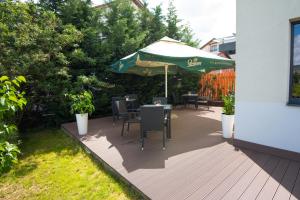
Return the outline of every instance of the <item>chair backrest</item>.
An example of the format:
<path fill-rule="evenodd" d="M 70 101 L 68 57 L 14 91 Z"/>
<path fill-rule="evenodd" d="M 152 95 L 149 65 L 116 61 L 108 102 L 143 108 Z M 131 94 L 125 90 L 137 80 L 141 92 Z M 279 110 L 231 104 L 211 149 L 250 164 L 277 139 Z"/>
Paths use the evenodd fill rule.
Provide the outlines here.
<path fill-rule="evenodd" d="M 188 91 L 188 94 L 196 94 L 196 92 L 192 90 L 193 91 Z"/>
<path fill-rule="evenodd" d="M 112 97 L 111 103 L 112 109 L 113 114 L 117 114 L 117 110 L 116 103 L 117 100 L 124 100 L 124 98 L 119 96 L 115 97 Z"/>
<path fill-rule="evenodd" d="M 179 103 L 180 101 L 179 96 L 174 92 L 172 92 L 172 100 L 174 105 L 175 103 L 175 105 Z"/>
<path fill-rule="evenodd" d="M 168 103 L 167 100 L 167 98 L 165 97 L 153 97 L 152 103 L 154 104 L 158 104 L 165 105 Z"/>
<path fill-rule="evenodd" d="M 207 96 L 198 96 L 198 100 L 205 101 L 209 101 L 209 97 Z"/>
<path fill-rule="evenodd" d="M 122 99 L 123 100 L 116 100 L 115 102 L 116 110 L 118 114 L 124 114 L 128 113 L 126 102 L 126 101 Z"/>
<path fill-rule="evenodd" d="M 141 107 L 141 114 L 140 112 L 141 120 L 141 127 L 143 131 L 156 131 L 163 130 L 164 128 L 164 108 L 163 106 L 147 105 Z"/>
<path fill-rule="evenodd" d="M 127 94 L 123 97 L 131 99 L 136 99 L 137 101 L 138 97 L 137 94 Z"/>

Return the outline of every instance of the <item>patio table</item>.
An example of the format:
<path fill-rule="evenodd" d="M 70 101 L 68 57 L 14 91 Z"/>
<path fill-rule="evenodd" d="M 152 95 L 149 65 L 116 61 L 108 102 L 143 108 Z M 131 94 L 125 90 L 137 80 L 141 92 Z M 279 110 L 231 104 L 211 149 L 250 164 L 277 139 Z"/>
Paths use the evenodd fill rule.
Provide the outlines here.
<path fill-rule="evenodd" d="M 127 105 L 130 110 L 132 110 L 136 109 L 135 104 L 136 106 L 137 99 L 130 98 L 132 99 L 127 98 L 125 99 L 127 104 Z"/>
<path fill-rule="evenodd" d="M 164 107 L 164 111 L 167 116 L 167 138 L 170 139 L 171 139 L 171 117 L 172 105 L 170 104 L 167 104 L 163 105 L 159 105 Z M 148 106 L 149 106 L 149 107 L 154 105 L 152 104 L 150 105 L 142 105 L 147 107 Z"/>
<path fill-rule="evenodd" d="M 198 94 L 183 94 L 182 96 L 183 102 L 185 106 L 190 102 L 196 101 L 198 97 Z"/>

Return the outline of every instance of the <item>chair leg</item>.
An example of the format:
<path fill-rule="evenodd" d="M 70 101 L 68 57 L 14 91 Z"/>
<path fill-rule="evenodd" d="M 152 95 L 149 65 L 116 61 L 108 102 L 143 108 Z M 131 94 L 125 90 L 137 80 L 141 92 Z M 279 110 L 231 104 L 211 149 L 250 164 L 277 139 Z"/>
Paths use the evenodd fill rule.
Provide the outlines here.
<path fill-rule="evenodd" d="M 168 127 L 167 131 L 169 132 L 167 132 L 169 140 L 170 138 L 171 140 L 171 118 L 170 120 L 169 118 L 168 123 L 167 129 Z M 171 116 L 170 115 L 170 117 L 171 117 Z"/>
<path fill-rule="evenodd" d="M 165 129 L 166 129 L 164 126 L 163 133 L 163 150 L 165 150 L 166 137 L 166 133 Z"/>
<path fill-rule="evenodd" d="M 127 128 L 127 132 L 129 132 L 130 127 L 130 123 L 128 122 Z"/>
<path fill-rule="evenodd" d="M 121 135 L 122 137 L 124 134 L 124 132 L 125 120 L 123 120 L 122 130 Z"/>
<path fill-rule="evenodd" d="M 140 126 L 140 136 L 141 148 L 142 152 L 144 148 L 144 132 L 142 128 L 142 126 Z"/>
<path fill-rule="evenodd" d="M 144 148 L 144 137 L 145 139 L 144 134 L 146 133 L 142 132 L 141 135 L 141 149 L 143 152 Z"/>

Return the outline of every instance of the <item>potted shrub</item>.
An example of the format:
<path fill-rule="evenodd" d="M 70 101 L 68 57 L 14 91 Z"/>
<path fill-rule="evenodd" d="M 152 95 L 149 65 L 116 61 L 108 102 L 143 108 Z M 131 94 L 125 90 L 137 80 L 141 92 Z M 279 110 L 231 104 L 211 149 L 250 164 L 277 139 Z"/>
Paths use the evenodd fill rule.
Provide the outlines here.
<path fill-rule="evenodd" d="M 76 114 L 76 118 L 78 130 L 79 135 L 83 135 L 87 134 L 88 126 L 88 114 L 91 114 L 94 110 L 94 106 L 92 100 L 93 100 L 93 96 L 91 92 L 87 91 L 84 91 L 78 94 L 73 94 L 69 95 L 69 96 L 71 100 L 71 112 L 72 114 Z"/>
<path fill-rule="evenodd" d="M 233 133 L 234 121 L 235 103 L 235 99 L 234 94 L 230 94 L 226 96 L 221 97 L 223 98 L 224 104 L 222 116 L 222 123 L 223 137 L 226 138 L 232 138 Z"/>

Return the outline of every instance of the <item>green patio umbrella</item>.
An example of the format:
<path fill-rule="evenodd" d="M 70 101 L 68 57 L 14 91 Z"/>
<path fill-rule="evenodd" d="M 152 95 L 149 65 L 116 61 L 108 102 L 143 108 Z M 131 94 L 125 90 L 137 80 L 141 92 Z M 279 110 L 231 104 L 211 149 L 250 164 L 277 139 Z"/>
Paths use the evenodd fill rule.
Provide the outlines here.
<path fill-rule="evenodd" d="M 139 75 L 144 76 L 152 76 L 161 74 L 165 74 L 165 95 L 167 98 L 167 77 L 168 73 L 175 74 L 179 68 L 180 68 L 193 73 L 203 73 L 215 70 L 221 69 L 232 68 L 235 66 L 235 62 L 233 60 L 227 59 L 205 51 L 195 48 L 189 46 L 179 41 L 172 39 L 168 37 L 164 37 L 156 42 L 146 47 L 141 49 L 134 53 L 121 59 L 115 63 L 111 65 L 113 71 L 117 73 L 130 73 Z"/>

